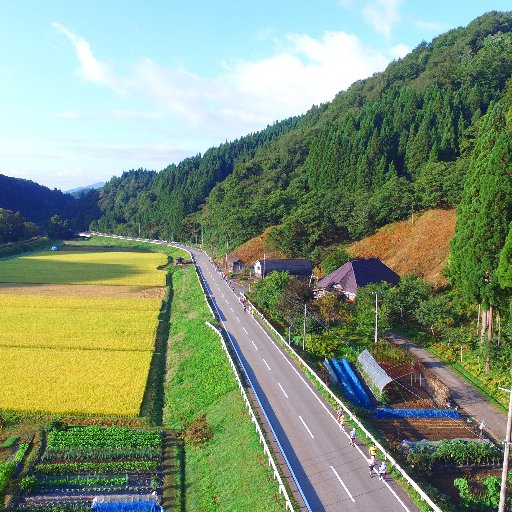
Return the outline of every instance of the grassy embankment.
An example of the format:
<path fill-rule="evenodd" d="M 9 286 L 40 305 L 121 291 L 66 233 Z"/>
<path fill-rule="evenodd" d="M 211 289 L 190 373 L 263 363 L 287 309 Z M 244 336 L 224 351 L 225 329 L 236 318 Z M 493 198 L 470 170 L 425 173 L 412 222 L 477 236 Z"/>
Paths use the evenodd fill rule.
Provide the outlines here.
<path fill-rule="evenodd" d="M 178 429 L 187 428 L 199 413 L 206 414 L 208 423 L 212 429 L 213 438 L 198 446 L 186 445 L 183 452 L 181 472 L 182 480 L 179 484 L 182 494 L 177 501 L 181 506 L 181 512 L 185 510 L 232 510 L 275 511 L 284 510 L 284 503 L 277 498 L 277 486 L 268 467 L 256 434 L 236 385 L 232 371 L 221 348 L 218 336 L 204 324 L 211 318 L 193 267 L 184 267 L 173 272 L 173 286 L 174 296 L 171 313 L 171 330 L 169 342 L 168 373 L 164 419 L 165 425 Z"/>

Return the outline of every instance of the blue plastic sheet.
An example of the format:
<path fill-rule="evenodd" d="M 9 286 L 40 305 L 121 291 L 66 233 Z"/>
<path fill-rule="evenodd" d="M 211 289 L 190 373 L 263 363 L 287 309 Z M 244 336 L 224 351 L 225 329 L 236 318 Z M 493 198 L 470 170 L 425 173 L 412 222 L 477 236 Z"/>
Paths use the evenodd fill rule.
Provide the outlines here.
<path fill-rule="evenodd" d="M 92 509 L 97 512 L 156 512 L 159 508 L 157 504 L 153 501 L 136 501 L 132 502 L 111 502 L 95 503 L 92 505 Z"/>
<path fill-rule="evenodd" d="M 371 408 L 371 401 L 366 391 L 351 367 L 348 361 L 344 358 L 340 360 L 334 358 L 330 360 L 331 367 L 332 367 L 336 377 L 349 401 L 350 401 L 356 405 L 367 408 Z"/>
<path fill-rule="evenodd" d="M 438 418 L 457 419 L 461 417 L 460 412 L 453 410 L 446 409 L 448 410 L 427 409 L 423 410 L 419 409 L 397 409 L 383 408 L 385 409 L 380 409 L 375 412 L 375 416 L 377 419 L 382 418 Z"/>

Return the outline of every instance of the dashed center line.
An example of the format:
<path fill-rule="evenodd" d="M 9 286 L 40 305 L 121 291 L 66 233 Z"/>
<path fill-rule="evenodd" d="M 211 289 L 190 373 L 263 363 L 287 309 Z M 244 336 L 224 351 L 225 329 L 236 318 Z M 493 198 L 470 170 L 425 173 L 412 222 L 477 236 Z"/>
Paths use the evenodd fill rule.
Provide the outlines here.
<path fill-rule="evenodd" d="M 251 340 L 251 341 L 253 345 L 257 351 L 259 350 L 257 346 L 253 340 Z"/>
<path fill-rule="evenodd" d="M 234 313 L 234 310 L 231 306 L 230 308 L 233 313 Z M 227 302 L 227 301 L 226 300 L 226 302 Z"/>
<path fill-rule="evenodd" d="M 355 502 L 355 500 L 345 484 L 333 466 L 331 466 L 331 468 L 337 478 L 344 488 L 352 502 Z"/>
<path fill-rule="evenodd" d="M 280 383 L 278 381 L 278 384 L 281 390 L 286 398 L 289 398 L 287 394 Z"/>
<path fill-rule="evenodd" d="M 238 322 L 240 323 L 240 320 L 238 316 L 235 317 Z"/>
<path fill-rule="evenodd" d="M 271 371 L 271 369 L 269 365 L 268 364 L 264 358 L 263 361 L 265 365 L 266 365 L 269 371 Z"/>
<path fill-rule="evenodd" d="M 243 328 L 244 331 L 247 335 L 248 333 L 248 332 L 244 326 Z"/>
<path fill-rule="evenodd" d="M 311 437 L 312 438 L 314 439 L 314 436 L 301 416 L 299 416 L 299 418 L 303 424 L 307 431 Z"/>

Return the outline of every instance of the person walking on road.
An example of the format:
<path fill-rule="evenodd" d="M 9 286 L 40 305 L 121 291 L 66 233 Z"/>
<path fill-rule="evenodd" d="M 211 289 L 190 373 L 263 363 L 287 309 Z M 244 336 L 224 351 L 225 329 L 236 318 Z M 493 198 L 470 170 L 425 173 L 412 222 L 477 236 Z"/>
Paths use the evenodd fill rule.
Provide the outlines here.
<path fill-rule="evenodd" d="M 357 436 L 356 431 L 355 427 L 351 430 L 350 435 L 350 444 L 353 448 L 355 446 L 356 434 Z"/>
<path fill-rule="evenodd" d="M 372 454 L 368 460 L 369 473 L 369 477 L 372 478 L 375 465 L 376 465 L 376 459 L 374 455 L 373 456 Z"/>
<path fill-rule="evenodd" d="M 345 432 L 345 423 L 344 412 L 342 408 L 340 408 L 337 413 L 337 421 L 341 430 L 344 432 Z"/>
<path fill-rule="evenodd" d="M 386 476 L 387 470 L 386 464 L 385 461 L 382 461 L 378 468 L 379 480 L 384 481 Z"/>

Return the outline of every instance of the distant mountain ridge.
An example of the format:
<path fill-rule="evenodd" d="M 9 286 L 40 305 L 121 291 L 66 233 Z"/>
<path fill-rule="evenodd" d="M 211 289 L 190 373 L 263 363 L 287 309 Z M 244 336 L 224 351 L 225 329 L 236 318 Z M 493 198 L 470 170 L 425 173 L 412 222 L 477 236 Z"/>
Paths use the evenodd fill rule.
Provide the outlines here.
<path fill-rule="evenodd" d="M 105 184 L 105 182 L 98 182 L 93 184 L 68 190 L 64 192 L 70 194 L 74 195 L 77 193 L 93 189 L 96 190 L 102 188 Z"/>

